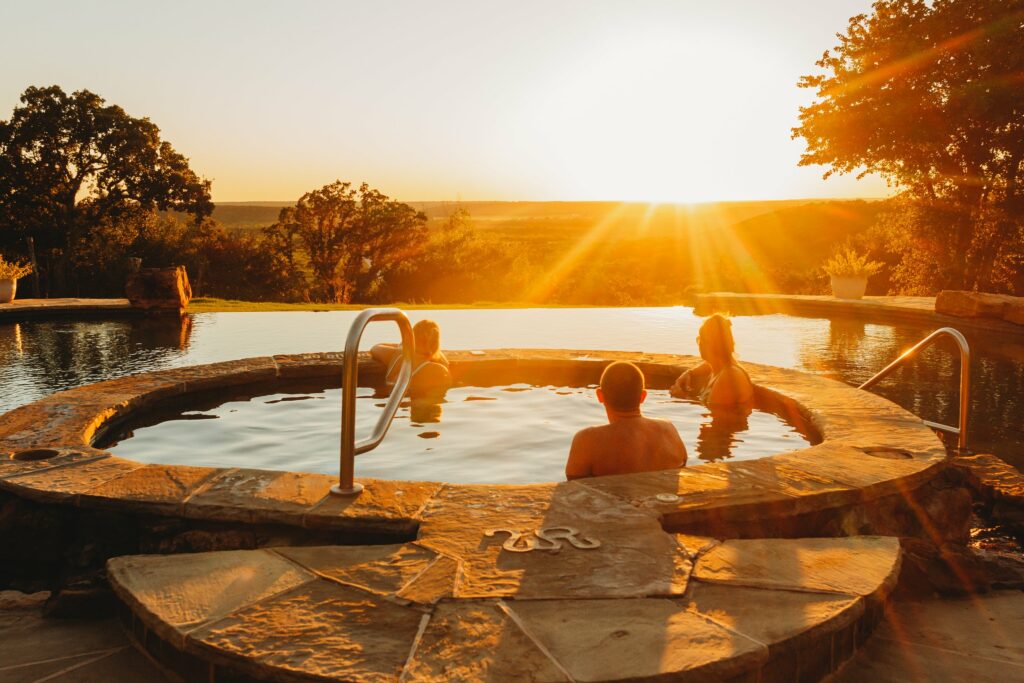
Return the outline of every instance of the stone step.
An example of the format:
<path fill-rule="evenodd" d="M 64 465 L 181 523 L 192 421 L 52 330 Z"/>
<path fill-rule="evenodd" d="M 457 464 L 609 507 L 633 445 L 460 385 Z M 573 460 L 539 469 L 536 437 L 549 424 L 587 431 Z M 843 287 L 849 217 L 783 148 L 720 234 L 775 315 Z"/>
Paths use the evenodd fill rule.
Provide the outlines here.
<path fill-rule="evenodd" d="M 651 577 L 651 563 L 663 566 L 666 580 L 630 580 L 636 565 L 620 554 L 615 563 L 600 562 L 601 554 L 614 549 L 566 542 L 558 549 L 517 552 L 480 538 L 480 548 L 414 542 L 394 545 L 295 547 L 164 556 L 130 556 L 111 559 L 107 571 L 138 644 L 186 680 L 363 681 L 533 680 L 538 681 L 710 680 L 741 681 L 817 681 L 835 671 L 871 633 L 896 582 L 901 558 L 898 539 L 885 537 L 717 540 L 665 533 L 671 544 L 636 556 Z M 480 554 L 496 557 L 502 580 L 473 580 Z M 558 587 L 564 597 L 543 589 L 531 572 Z M 524 554 L 532 557 L 529 564 L 517 564 Z"/>

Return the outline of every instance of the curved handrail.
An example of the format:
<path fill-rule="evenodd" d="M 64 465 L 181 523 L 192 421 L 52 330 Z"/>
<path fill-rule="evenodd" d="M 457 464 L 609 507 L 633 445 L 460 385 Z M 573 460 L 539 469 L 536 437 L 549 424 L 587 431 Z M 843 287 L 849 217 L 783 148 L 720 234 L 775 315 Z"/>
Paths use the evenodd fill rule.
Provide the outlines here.
<path fill-rule="evenodd" d="M 344 496 L 358 495 L 363 489 L 363 485 L 354 481 L 354 465 L 355 455 L 369 451 L 377 447 L 383 440 L 406 392 L 412 375 L 413 358 L 415 343 L 411 325 L 406 315 L 398 308 L 371 308 L 361 311 L 352 324 L 347 337 L 343 358 L 341 436 L 339 475 L 339 483 L 330 489 L 333 495 Z M 400 371 L 381 415 L 371 434 L 358 442 L 355 441 L 355 426 L 356 392 L 358 377 L 358 348 L 363 333 L 368 323 L 379 320 L 391 320 L 397 323 L 401 334 L 403 359 Z"/>
<path fill-rule="evenodd" d="M 948 336 L 954 339 L 959 347 L 960 353 L 959 416 L 958 428 L 925 420 L 925 424 L 932 428 L 956 435 L 958 439 L 957 451 L 967 453 L 970 376 L 970 351 L 968 343 L 963 334 L 954 328 L 946 327 L 935 330 L 857 388 L 869 389 L 890 374 L 920 350 L 929 346 L 940 337 Z"/>

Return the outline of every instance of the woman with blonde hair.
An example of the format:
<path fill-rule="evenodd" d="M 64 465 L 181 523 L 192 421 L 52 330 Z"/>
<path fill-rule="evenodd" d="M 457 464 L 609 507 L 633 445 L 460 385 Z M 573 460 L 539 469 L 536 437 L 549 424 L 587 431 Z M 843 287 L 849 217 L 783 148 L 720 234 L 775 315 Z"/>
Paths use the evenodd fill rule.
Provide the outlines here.
<path fill-rule="evenodd" d="M 414 397 L 441 395 L 451 386 L 451 379 L 448 360 L 440 349 L 440 333 L 438 324 L 431 320 L 422 320 L 413 325 L 414 351 L 413 373 L 410 381 L 409 396 Z M 377 344 L 370 351 L 371 357 L 386 367 L 386 381 L 390 383 L 396 380 L 401 365 L 402 353 L 401 345 L 391 344 Z"/>
<path fill-rule="evenodd" d="M 703 361 L 700 365 L 685 372 L 679 377 L 670 389 L 672 395 L 678 397 L 695 396 L 708 406 L 735 406 L 749 404 L 753 399 L 753 386 L 747 374 L 734 358 L 734 343 L 731 321 L 721 314 L 714 314 L 705 320 L 700 328 L 697 340 L 700 355 Z"/>

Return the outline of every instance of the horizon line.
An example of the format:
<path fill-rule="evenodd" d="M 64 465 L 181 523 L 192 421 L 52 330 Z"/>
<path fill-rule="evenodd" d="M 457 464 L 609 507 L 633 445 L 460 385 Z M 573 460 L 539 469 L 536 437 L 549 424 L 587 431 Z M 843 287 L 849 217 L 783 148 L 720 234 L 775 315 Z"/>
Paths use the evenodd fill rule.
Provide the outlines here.
<path fill-rule="evenodd" d="M 844 201 L 882 201 L 892 196 L 870 195 L 851 197 L 804 197 L 761 199 L 730 199 L 687 201 L 611 199 L 472 199 L 465 200 L 461 199 L 391 199 L 409 204 L 458 204 L 491 203 L 525 203 L 622 204 L 655 205 L 684 205 L 691 206 L 713 204 L 740 203 L 794 202 L 799 201 L 811 202 Z M 296 204 L 296 200 L 212 200 L 213 205 L 245 205 L 288 206 Z"/>

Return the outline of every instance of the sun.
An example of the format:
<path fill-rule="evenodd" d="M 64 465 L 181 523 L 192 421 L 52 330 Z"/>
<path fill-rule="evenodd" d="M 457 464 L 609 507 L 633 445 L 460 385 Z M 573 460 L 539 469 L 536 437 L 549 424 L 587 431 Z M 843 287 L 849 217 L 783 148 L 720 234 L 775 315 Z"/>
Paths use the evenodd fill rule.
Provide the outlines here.
<path fill-rule="evenodd" d="M 521 147 L 535 169 L 552 186 L 553 194 L 570 198 L 685 204 L 772 196 L 777 184 L 776 174 L 762 172 L 765 159 L 777 160 L 781 144 L 792 155 L 789 120 L 770 122 L 777 134 L 763 136 L 765 100 L 785 96 L 771 86 L 778 78 L 771 56 L 754 54 L 751 45 L 739 36 L 648 32 L 634 35 L 609 46 L 594 46 L 577 60 L 551 73 L 524 106 L 523 121 Z"/>

